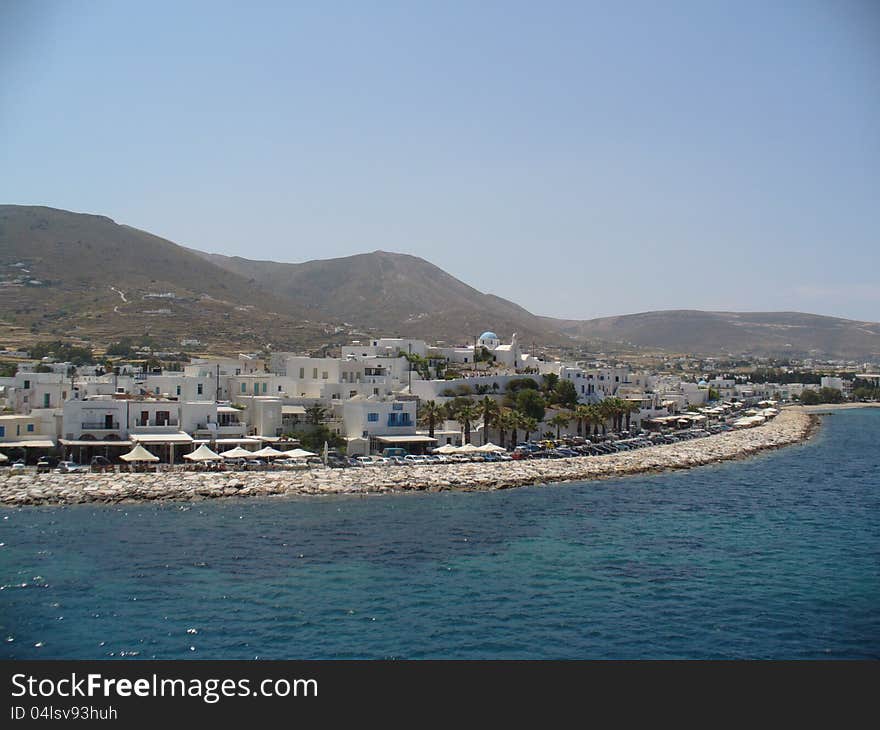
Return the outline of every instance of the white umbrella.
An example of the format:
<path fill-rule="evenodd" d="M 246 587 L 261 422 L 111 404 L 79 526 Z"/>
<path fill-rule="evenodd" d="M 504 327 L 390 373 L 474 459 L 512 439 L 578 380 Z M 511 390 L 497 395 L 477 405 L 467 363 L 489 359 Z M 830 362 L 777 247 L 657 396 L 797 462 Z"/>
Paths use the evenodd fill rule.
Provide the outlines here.
<path fill-rule="evenodd" d="M 144 448 L 141 444 L 137 444 L 131 451 L 119 457 L 126 462 L 158 462 L 159 458 L 154 455 Z"/>
<path fill-rule="evenodd" d="M 248 458 L 253 457 L 253 452 L 247 450 L 239 446 L 237 446 L 229 450 L 222 452 L 220 456 L 227 459 Z"/>
<path fill-rule="evenodd" d="M 252 456 L 264 458 L 276 458 L 285 455 L 285 452 L 280 451 L 270 446 L 267 446 L 257 451 L 253 452 Z"/>
<path fill-rule="evenodd" d="M 435 449 L 434 449 L 433 453 L 446 455 L 453 454 L 457 452 L 457 447 L 451 444 L 446 444 Z"/>
<path fill-rule="evenodd" d="M 507 450 L 503 447 L 496 445 L 491 442 L 487 442 L 486 444 L 477 448 L 477 451 L 487 453 L 502 452 Z"/>
<path fill-rule="evenodd" d="M 184 454 L 183 458 L 192 461 L 216 461 L 224 458 L 209 448 L 206 444 L 203 444 L 192 453 Z"/>
<path fill-rule="evenodd" d="M 8 457 L 5 454 L 1 453 L 0 454 L 0 462 L 4 462 L 8 461 Z"/>
<path fill-rule="evenodd" d="M 289 458 L 305 458 L 315 456 L 317 455 L 313 452 L 312 452 L 298 448 L 294 449 L 283 453 Z"/>
<path fill-rule="evenodd" d="M 474 453 L 480 451 L 477 447 L 470 443 L 468 443 L 456 449 L 455 453 L 464 454 Z"/>

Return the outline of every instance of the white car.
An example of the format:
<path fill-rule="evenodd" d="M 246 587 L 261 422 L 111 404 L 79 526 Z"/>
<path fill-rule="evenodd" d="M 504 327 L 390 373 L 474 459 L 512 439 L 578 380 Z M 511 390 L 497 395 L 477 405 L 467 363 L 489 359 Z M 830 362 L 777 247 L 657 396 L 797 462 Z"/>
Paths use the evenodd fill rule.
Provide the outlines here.
<path fill-rule="evenodd" d="M 89 467 L 80 465 L 73 461 L 66 460 L 64 461 L 60 461 L 55 471 L 58 473 L 77 473 L 89 471 Z"/>

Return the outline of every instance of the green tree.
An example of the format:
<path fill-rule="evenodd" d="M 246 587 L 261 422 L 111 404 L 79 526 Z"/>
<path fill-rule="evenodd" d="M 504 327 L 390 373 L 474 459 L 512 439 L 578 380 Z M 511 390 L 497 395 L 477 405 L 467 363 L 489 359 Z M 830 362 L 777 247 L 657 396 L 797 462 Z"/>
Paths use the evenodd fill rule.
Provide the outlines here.
<path fill-rule="evenodd" d="M 428 426 L 429 435 L 432 439 L 434 436 L 436 423 L 442 420 L 445 415 L 445 409 L 434 401 L 430 400 L 420 404 L 418 420 L 422 423 Z"/>
<path fill-rule="evenodd" d="M 524 415 L 519 426 L 525 431 L 525 441 L 528 441 L 530 434 L 536 432 L 539 427 L 539 423 L 538 419 Z"/>
<path fill-rule="evenodd" d="M 480 412 L 478 408 L 475 404 L 470 402 L 463 403 L 456 409 L 455 418 L 462 427 L 464 434 L 464 443 L 470 443 L 471 429 L 473 423 L 480 417 Z"/>
<path fill-rule="evenodd" d="M 500 412 L 500 408 L 495 400 L 486 395 L 479 403 L 479 407 L 483 420 L 483 444 L 485 445 L 488 440 L 489 429 L 495 422 Z"/>
<path fill-rule="evenodd" d="M 326 409 L 318 404 L 311 405 L 304 410 L 307 418 L 307 422 L 315 426 L 319 426 L 324 419 L 326 414 Z"/>
<path fill-rule="evenodd" d="M 576 420 L 577 433 L 578 437 L 583 435 L 583 425 L 588 422 L 591 413 L 590 406 L 581 404 L 576 406 L 572 416 Z"/>
<path fill-rule="evenodd" d="M 554 402 L 559 404 L 568 408 L 574 408 L 577 404 L 578 400 L 578 396 L 576 387 L 572 381 L 567 379 L 560 379 L 553 389 Z"/>
<path fill-rule="evenodd" d="M 549 424 L 556 428 L 556 440 L 560 439 L 561 432 L 561 428 L 566 427 L 570 424 L 572 416 L 571 412 L 558 412 L 549 420 Z"/>
<path fill-rule="evenodd" d="M 543 420 L 545 413 L 545 401 L 537 390 L 526 389 L 518 392 L 516 398 L 516 410 L 524 415 L 539 421 Z"/>
<path fill-rule="evenodd" d="M 622 406 L 626 421 L 626 430 L 629 431 L 631 423 L 631 418 L 634 413 L 638 413 L 641 409 L 641 405 L 640 402 L 629 400 L 624 400 Z"/>
<path fill-rule="evenodd" d="M 546 396 L 550 396 L 554 391 L 560 380 L 559 375 L 555 373 L 547 373 L 542 376 L 543 384 L 542 390 Z"/>
<path fill-rule="evenodd" d="M 800 397 L 800 402 L 804 405 L 816 405 L 820 404 L 821 400 L 819 394 L 815 391 L 811 389 L 805 389 L 802 393 Z"/>
<path fill-rule="evenodd" d="M 506 446 L 505 441 L 505 436 L 507 432 L 512 432 L 515 438 L 518 414 L 510 409 L 502 408 L 496 418 L 496 425 L 499 431 L 500 446 Z"/>

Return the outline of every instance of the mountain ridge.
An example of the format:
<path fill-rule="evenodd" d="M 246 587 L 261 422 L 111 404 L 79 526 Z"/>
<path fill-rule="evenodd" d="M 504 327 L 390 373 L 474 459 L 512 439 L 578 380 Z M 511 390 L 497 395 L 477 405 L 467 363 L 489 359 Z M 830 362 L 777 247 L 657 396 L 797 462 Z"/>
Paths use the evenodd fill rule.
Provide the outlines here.
<path fill-rule="evenodd" d="M 287 263 L 210 253 L 187 247 L 102 215 L 75 213 L 45 206 L 0 205 L 0 311 L 5 311 L 18 332 L 79 335 L 107 340 L 132 332 L 154 334 L 166 330 L 179 339 L 194 337 L 225 346 L 314 346 L 341 341 L 360 332 L 414 337 L 462 344 L 490 328 L 506 339 L 515 331 L 522 341 L 573 348 L 647 350 L 702 354 L 729 353 L 811 355 L 853 358 L 880 356 L 880 324 L 798 312 L 723 312 L 699 310 L 661 310 L 583 320 L 539 316 L 498 295 L 479 291 L 421 257 L 382 250 L 342 257 Z M 130 295 L 126 303 L 112 287 Z"/>

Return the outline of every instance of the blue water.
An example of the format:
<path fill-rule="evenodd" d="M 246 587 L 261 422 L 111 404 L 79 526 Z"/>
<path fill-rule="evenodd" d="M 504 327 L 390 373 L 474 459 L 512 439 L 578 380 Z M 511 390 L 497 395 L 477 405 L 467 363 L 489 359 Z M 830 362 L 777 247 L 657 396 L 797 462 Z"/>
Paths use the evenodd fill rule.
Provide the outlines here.
<path fill-rule="evenodd" d="M 655 476 L 490 492 L 206 502 L 183 504 L 30 508 L 0 511 L 0 656 L 18 658 L 438 658 L 785 658 L 880 657 L 880 409 L 839 412 L 826 418 L 820 435 L 811 442 L 744 461 Z"/>

